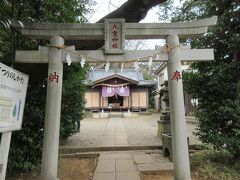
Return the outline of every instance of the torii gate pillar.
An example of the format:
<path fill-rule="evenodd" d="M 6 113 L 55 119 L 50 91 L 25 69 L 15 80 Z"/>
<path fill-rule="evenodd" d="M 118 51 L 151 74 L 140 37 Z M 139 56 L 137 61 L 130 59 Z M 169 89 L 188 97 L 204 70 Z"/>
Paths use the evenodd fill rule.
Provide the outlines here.
<path fill-rule="evenodd" d="M 181 67 L 180 53 L 179 40 L 178 35 L 169 35 L 167 38 L 167 44 L 170 49 L 168 54 L 168 58 L 169 58 L 167 67 L 168 69 L 169 89 L 170 111 L 171 121 L 172 143 L 173 156 L 174 168 L 174 174 L 175 180 L 191 180 L 190 172 L 190 168 L 188 148 L 187 142 L 186 129 L 186 123 L 184 106 L 183 89 L 182 78 L 180 73 L 182 72 Z"/>
<path fill-rule="evenodd" d="M 48 75 L 49 73 L 47 88 L 46 110 L 45 113 L 44 135 L 43 150 L 42 156 L 41 173 L 41 180 L 56 180 L 57 178 L 58 158 L 59 136 L 60 123 L 61 105 L 62 85 L 63 65 L 61 59 L 62 53 L 62 49 L 55 48 L 60 46 L 60 47 L 64 45 L 64 39 L 59 36 L 54 36 L 50 38 L 51 46 L 57 46 L 55 47 L 49 47 L 49 62 Z"/>

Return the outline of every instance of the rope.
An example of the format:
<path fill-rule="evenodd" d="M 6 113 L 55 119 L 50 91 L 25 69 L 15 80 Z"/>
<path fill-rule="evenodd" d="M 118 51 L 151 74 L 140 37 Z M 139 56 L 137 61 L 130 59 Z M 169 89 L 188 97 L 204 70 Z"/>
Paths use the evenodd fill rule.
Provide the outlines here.
<path fill-rule="evenodd" d="M 140 61 L 148 59 L 155 56 L 155 57 L 161 54 L 162 53 L 166 53 L 166 52 L 168 53 L 173 49 L 177 47 L 180 47 L 180 44 L 177 45 L 169 47 L 168 45 L 165 45 L 163 50 L 162 50 L 158 53 L 156 53 L 150 56 L 146 56 L 138 59 L 127 59 L 120 61 L 113 61 L 101 59 L 94 58 L 86 56 L 80 54 L 75 51 L 73 51 L 69 50 L 66 46 L 57 46 L 47 45 L 47 47 L 51 47 L 55 48 L 62 49 L 67 52 L 80 57 L 83 58 L 99 62 L 109 62 L 114 63 L 131 62 Z"/>

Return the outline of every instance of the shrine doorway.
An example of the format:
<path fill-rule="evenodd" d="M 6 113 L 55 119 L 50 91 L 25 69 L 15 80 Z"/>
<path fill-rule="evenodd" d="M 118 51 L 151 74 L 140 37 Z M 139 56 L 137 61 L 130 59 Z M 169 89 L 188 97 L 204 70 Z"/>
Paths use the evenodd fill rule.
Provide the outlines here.
<path fill-rule="evenodd" d="M 108 97 L 108 105 L 109 107 L 118 108 L 122 106 L 123 106 L 123 96 L 115 95 L 111 97 Z"/>

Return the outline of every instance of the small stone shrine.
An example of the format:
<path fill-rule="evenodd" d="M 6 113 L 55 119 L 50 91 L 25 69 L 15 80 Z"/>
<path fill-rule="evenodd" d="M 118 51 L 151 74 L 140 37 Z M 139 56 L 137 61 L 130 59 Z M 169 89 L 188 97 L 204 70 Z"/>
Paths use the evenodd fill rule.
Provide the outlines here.
<path fill-rule="evenodd" d="M 169 98 L 168 85 L 168 81 L 164 81 L 164 82 L 165 83 L 161 84 L 160 97 L 161 103 L 161 111 L 160 120 L 158 120 L 158 136 L 161 137 L 162 137 L 162 134 L 171 134 L 170 116 L 169 103 Z"/>

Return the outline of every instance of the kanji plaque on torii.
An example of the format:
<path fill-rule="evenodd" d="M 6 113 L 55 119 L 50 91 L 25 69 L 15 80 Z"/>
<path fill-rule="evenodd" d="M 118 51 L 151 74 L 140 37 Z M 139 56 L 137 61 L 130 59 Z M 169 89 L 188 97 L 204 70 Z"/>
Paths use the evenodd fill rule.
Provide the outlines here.
<path fill-rule="evenodd" d="M 108 54 L 123 54 L 124 46 L 124 40 L 125 40 L 124 36 L 124 32 L 125 26 L 124 28 L 125 23 L 125 19 L 105 19 L 105 53 Z"/>

